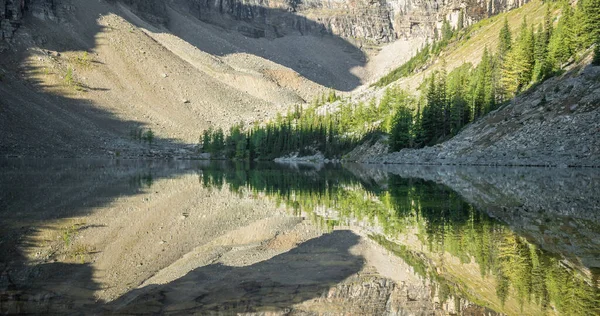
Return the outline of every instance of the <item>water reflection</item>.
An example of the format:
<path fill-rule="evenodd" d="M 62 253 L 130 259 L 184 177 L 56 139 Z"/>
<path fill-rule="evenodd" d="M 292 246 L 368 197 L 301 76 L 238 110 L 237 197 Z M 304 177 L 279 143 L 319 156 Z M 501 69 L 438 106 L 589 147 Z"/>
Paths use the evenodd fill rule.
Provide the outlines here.
<path fill-rule="evenodd" d="M 314 165 L 239 164 L 219 162 L 69 161 L 0 161 L 0 313 L 34 312 L 59 313 L 71 310 L 126 313 L 139 312 L 220 312 L 287 311 L 292 305 L 317 299 L 332 288 L 361 284 L 365 279 L 351 279 L 366 266 L 365 259 L 349 251 L 360 242 L 355 232 L 365 235 L 410 266 L 411 271 L 433 286 L 429 299 L 440 303 L 456 300 L 454 312 L 475 305 L 483 306 L 482 313 L 592 315 L 600 313 L 599 267 L 600 253 L 600 233 L 596 202 L 600 181 L 597 172 L 528 170 L 529 174 L 511 169 L 454 169 Z M 281 232 L 296 231 L 301 218 L 308 218 L 329 235 L 314 234 L 297 243 Z M 223 265 L 220 258 L 230 253 L 234 256 L 245 251 L 258 258 L 246 264 Z M 373 303 L 371 313 L 389 312 L 389 300 Z M 299 219 L 282 218 L 270 201 L 283 207 Z M 411 304 L 408 293 L 398 306 Z M 349 290 L 344 296 L 346 304 L 353 301 Z M 381 291 L 389 293 L 395 286 L 384 285 Z M 566 187 L 579 187 L 577 192 L 564 192 Z M 289 246 L 266 247 L 282 243 Z M 143 282 L 152 278 L 163 281 Z M 108 240 L 117 241 L 102 247 Z"/>
<path fill-rule="evenodd" d="M 225 182 L 235 193 L 247 187 L 256 194 L 265 194 L 286 205 L 297 214 L 305 213 L 320 223 L 332 229 L 338 226 L 359 225 L 371 233 L 371 238 L 401 257 L 422 275 L 437 280 L 443 287 L 442 301 L 445 294 L 458 295 L 496 310 L 512 314 L 556 312 L 566 315 L 594 315 L 600 313 L 600 292 L 597 266 L 580 266 L 568 260 L 570 253 L 551 253 L 543 250 L 512 230 L 508 225 L 475 208 L 447 186 L 431 181 L 388 174 L 375 186 L 371 177 L 356 177 L 346 169 L 331 167 L 319 172 L 308 167 L 294 171 L 285 168 L 262 170 L 215 166 L 202 170 L 202 183 L 207 186 L 222 186 Z M 468 269 L 478 269 L 478 276 Z M 591 221 L 592 231 L 598 226 Z"/>

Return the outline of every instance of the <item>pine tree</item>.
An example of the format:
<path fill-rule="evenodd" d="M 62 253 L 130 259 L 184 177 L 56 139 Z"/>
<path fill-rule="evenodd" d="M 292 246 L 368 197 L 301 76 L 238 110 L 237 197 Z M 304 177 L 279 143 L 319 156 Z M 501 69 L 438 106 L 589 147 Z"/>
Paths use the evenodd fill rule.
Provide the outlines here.
<path fill-rule="evenodd" d="M 436 74 L 434 71 L 428 80 L 427 86 L 427 90 L 425 96 L 425 103 L 423 108 L 421 121 L 422 137 L 421 142 L 422 140 L 423 145 L 431 144 L 436 140 L 437 118 L 438 113 L 436 109 L 437 105 L 436 90 L 437 87 L 436 82 Z"/>
<path fill-rule="evenodd" d="M 503 86 L 506 93 L 510 95 L 513 95 L 519 92 L 530 83 L 531 79 L 535 60 L 534 55 L 534 44 L 533 29 L 527 26 L 527 21 L 524 17 L 517 40 L 513 49 L 510 50 L 504 61 L 503 67 L 502 78 Z"/>
<path fill-rule="evenodd" d="M 213 131 L 212 127 L 207 130 L 204 130 L 203 133 L 202 142 L 202 146 L 203 152 L 208 153 L 212 152 L 212 145 L 211 140 L 213 132 Z"/>
<path fill-rule="evenodd" d="M 517 57 L 516 54 L 516 50 L 511 50 L 504 58 L 501 70 L 501 77 L 500 81 L 502 98 L 504 100 L 508 99 L 514 95 L 518 90 L 519 86 L 518 71 L 517 73 L 516 62 Z"/>
<path fill-rule="evenodd" d="M 447 41 L 452 37 L 453 33 L 452 28 L 448 20 L 446 19 L 444 19 L 442 26 L 442 41 Z"/>
<path fill-rule="evenodd" d="M 562 64 L 566 62 L 573 54 L 574 50 L 573 27 L 573 14 L 572 9 L 568 3 L 565 3 L 562 9 L 560 18 L 556 30 L 553 31 L 549 44 L 549 59 L 553 69 L 556 70 L 560 69 Z"/>
<path fill-rule="evenodd" d="M 461 8 L 458 18 L 457 25 L 457 30 L 459 31 L 463 29 L 464 27 L 464 9 Z"/>
<path fill-rule="evenodd" d="M 405 148 L 411 147 L 412 143 L 412 138 L 413 120 L 412 111 L 403 103 L 397 110 L 393 120 L 393 128 L 392 126 L 390 141 L 391 139 L 391 148 L 395 151 Z"/>
<path fill-rule="evenodd" d="M 440 113 L 440 127 L 441 129 L 439 133 L 441 137 L 445 138 L 450 135 L 450 105 L 448 101 L 447 94 L 447 75 L 445 63 L 444 59 L 442 69 L 439 74 L 437 83 L 438 87 L 436 88 L 437 92 L 437 101 Z"/>
<path fill-rule="evenodd" d="M 450 113 L 450 126 L 452 135 L 456 135 L 464 125 L 466 125 L 470 120 L 470 113 L 466 98 L 466 90 L 468 86 L 468 80 L 472 66 L 470 63 L 466 63 L 456 68 L 448 75 L 447 85 L 448 95 L 448 101 L 451 108 Z"/>
<path fill-rule="evenodd" d="M 503 27 L 501 28 L 499 36 L 498 55 L 501 60 L 503 60 L 507 53 L 511 50 L 512 44 L 512 37 L 510 29 L 507 18 L 505 16 Z"/>
<path fill-rule="evenodd" d="M 550 37 L 551 27 L 546 26 L 546 29 L 543 29 L 541 23 L 538 27 L 538 30 L 535 35 L 535 63 L 533 72 L 533 76 L 532 80 L 536 83 L 545 79 L 550 75 L 551 71 L 551 67 L 548 61 L 548 45 Z"/>
<path fill-rule="evenodd" d="M 519 90 L 526 86 L 531 81 L 533 69 L 535 61 L 535 57 L 534 55 L 535 51 L 533 25 L 532 27 L 528 27 L 526 19 L 524 18 L 521 28 L 518 46 L 517 55 L 517 67 L 519 75 Z"/>
<path fill-rule="evenodd" d="M 582 2 L 583 19 L 582 23 L 585 36 L 584 41 L 583 39 L 584 44 L 583 48 L 587 48 L 593 44 L 600 44 L 600 0 L 580 0 Z"/>

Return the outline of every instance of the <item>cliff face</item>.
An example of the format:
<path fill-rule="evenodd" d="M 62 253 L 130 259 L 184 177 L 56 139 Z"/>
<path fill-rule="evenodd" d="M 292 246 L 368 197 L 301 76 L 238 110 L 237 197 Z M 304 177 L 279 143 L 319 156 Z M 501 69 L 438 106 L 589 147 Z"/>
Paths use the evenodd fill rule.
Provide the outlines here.
<path fill-rule="evenodd" d="M 20 25 L 23 17 L 26 12 L 30 12 L 34 15 L 40 18 L 44 18 L 55 19 L 56 1 L 60 0 L 0 0 L 0 40 L 4 39 L 11 38 Z"/>
<path fill-rule="evenodd" d="M 529 0 L 468 0 L 464 1 L 452 0 L 448 1 L 380 0 L 336 0 L 332 1 L 310 0 L 174 0 L 182 7 L 188 6 L 191 13 L 203 21 L 236 28 L 249 36 L 258 37 L 280 37 L 289 32 L 298 32 L 302 34 L 318 34 L 329 33 L 362 42 L 378 44 L 391 42 L 399 38 L 408 38 L 416 36 L 432 37 L 436 28 L 440 28 L 444 19 L 448 19 L 453 26 L 457 24 L 461 10 L 465 13 L 465 23 L 469 24 L 489 16 L 524 5 Z M 246 25 L 234 25 L 236 21 Z"/>
<path fill-rule="evenodd" d="M 316 0 L 174 0 L 168 1 L 146 0 L 122 0 L 125 4 L 129 5 L 147 19 L 155 22 L 162 23 L 167 22 L 165 4 L 170 3 L 176 8 L 189 12 L 201 20 L 240 32 L 249 37 L 265 37 L 270 38 L 281 37 L 293 32 L 303 34 L 332 34 L 363 43 L 370 44 L 380 44 L 392 42 L 397 39 L 418 36 L 432 37 L 436 28 L 440 28 L 444 17 L 456 26 L 461 10 L 465 13 L 465 23 L 469 24 L 491 15 L 518 7 L 524 4 L 529 0 L 447 0 L 439 1 L 427 0 L 423 1 L 407 0 L 334 0 L 330 1 Z M 0 38 L 10 38 L 19 25 L 24 13 L 29 10 L 34 14 L 52 18 L 57 0 L 0 0 Z"/>

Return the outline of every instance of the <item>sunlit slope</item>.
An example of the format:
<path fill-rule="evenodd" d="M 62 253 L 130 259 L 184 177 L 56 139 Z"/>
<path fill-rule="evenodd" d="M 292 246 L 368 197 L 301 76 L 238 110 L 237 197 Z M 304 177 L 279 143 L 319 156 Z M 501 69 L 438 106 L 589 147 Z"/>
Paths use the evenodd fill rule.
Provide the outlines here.
<path fill-rule="evenodd" d="M 262 121 L 295 104 L 309 100 L 332 87 L 347 91 L 360 84 L 361 78 L 353 71 L 363 66 L 364 57 L 360 51 L 347 45 L 342 39 L 330 37 L 294 36 L 273 40 L 248 38 L 199 21 L 169 7 L 170 22 L 166 25 L 150 25 L 123 6 L 101 1 L 72 6 L 69 11 L 60 13 L 59 21 L 41 20 L 29 15 L 16 35 L 11 48 L 0 53 L 0 107 L 0 131 L 3 135 L 0 145 L 2 154 L 29 155 L 54 155 L 58 152 L 70 155 L 121 153 L 147 146 L 131 139 L 132 132 L 141 129 L 154 131 L 154 143 L 196 144 L 203 129 L 222 126 L 225 130 L 234 123 Z"/>
<path fill-rule="evenodd" d="M 557 5 L 551 2 L 544 3 L 540 0 L 533 0 L 519 8 L 480 21 L 471 26 L 468 31 L 446 47 L 432 65 L 421 71 L 409 77 L 402 78 L 391 84 L 400 86 L 408 90 L 416 89 L 423 80 L 432 73 L 432 71 L 439 70 L 444 67 L 449 72 L 455 68 L 465 63 L 469 62 L 476 66 L 479 63 L 486 47 L 495 54 L 497 51 L 499 36 L 499 32 L 506 17 L 514 39 L 523 20 L 525 18 L 528 24 L 536 27 L 543 19 L 548 5 L 552 7 L 556 17 L 558 14 Z"/>

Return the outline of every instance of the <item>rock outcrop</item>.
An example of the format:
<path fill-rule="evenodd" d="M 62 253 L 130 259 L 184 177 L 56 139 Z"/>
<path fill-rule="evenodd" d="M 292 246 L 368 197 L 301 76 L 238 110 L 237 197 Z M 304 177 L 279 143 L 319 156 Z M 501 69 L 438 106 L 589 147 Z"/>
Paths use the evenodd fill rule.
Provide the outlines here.
<path fill-rule="evenodd" d="M 524 5 L 529 0 L 485 0 L 449 1 L 375 0 L 324 1 L 318 0 L 275 0 L 271 1 L 259 0 L 242 1 L 238 0 L 175 0 L 179 4 L 188 5 L 191 13 L 200 19 L 212 23 L 236 28 L 251 37 L 281 37 L 287 32 L 298 32 L 302 34 L 318 34 L 329 33 L 367 44 L 379 44 L 391 42 L 399 38 L 408 38 L 416 36 L 432 37 L 445 19 L 456 25 L 462 10 L 467 25 L 486 17 Z M 247 25 L 232 25 L 231 21 L 242 22 Z"/>
<path fill-rule="evenodd" d="M 535 88 L 517 97 L 509 104 L 468 125 L 458 135 L 443 143 L 434 146 L 420 149 L 404 149 L 398 152 L 390 153 L 362 148 L 348 155 L 349 160 L 371 163 L 390 163 L 451 165 L 555 166 L 562 167 L 577 166 L 600 167 L 600 141 L 597 136 L 600 129 L 600 81 L 600 67 L 589 65 L 589 59 L 562 76 L 552 78 Z"/>
<path fill-rule="evenodd" d="M 0 39 L 11 38 L 14 32 L 19 26 L 24 13 L 26 8 L 26 2 L 23 0 L 0 0 Z"/>
<path fill-rule="evenodd" d="M 37 17 L 43 19 L 49 19 L 53 20 L 56 19 L 55 11 L 56 9 L 56 2 L 61 0 L 0 0 L 0 40 L 11 38 L 22 22 L 24 15 L 28 12 Z"/>
<path fill-rule="evenodd" d="M 142 16 L 152 22 L 167 23 L 166 5 L 189 12 L 201 20 L 240 32 L 249 37 L 263 37 L 272 38 L 284 36 L 289 33 L 312 34 L 333 34 L 365 45 L 382 44 L 392 42 L 399 38 L 408 38 L 417 36 L 432 37 L 445 19 L 456 25 L 460 14 L 464 12 L 466 25 L 486 17 L 521 6 L 529 0 L 452 0 L 448 1 L 378 0 L 338 0 L 334 1 L 308 0 L 175 0 L 168 1 L 149 0 L 120 0 L 130 6 Z M 31 11 L 34 15 L 44 17 L 53 17 L 53 12 L 59 0 L 0 0 L 0 38 L 10 38 L 18 27 L 26 11 Z"/>

